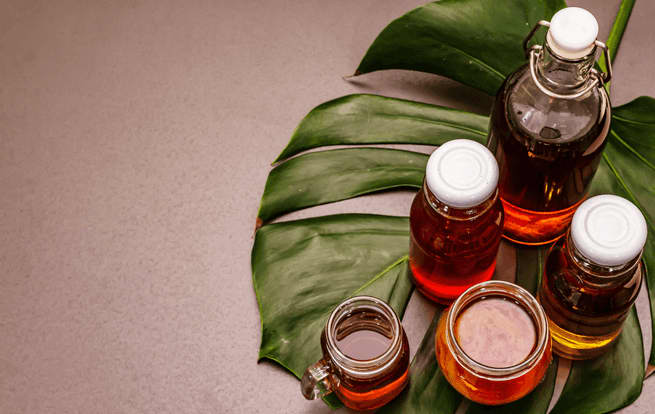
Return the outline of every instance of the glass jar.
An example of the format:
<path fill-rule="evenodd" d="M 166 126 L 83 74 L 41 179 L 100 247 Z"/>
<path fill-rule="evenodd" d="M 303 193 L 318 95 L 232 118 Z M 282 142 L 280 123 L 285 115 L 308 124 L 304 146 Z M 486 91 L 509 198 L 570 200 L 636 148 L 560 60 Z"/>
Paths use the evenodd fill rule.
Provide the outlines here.
<path fill-rule="evenodd" d="M 498 166 L 491 152 L 481 144 L 468 140 L 454 140 L 446 143 L 433 152 L 428 161 L 423 187 L 415 197 L 410 210 L 410 238 L 409 259 L 413 281 L 418 290 L 433 301 L 448 304 L 469 287 L 479 282 L 491 279 L 494 272 L 503 224 L 503 209 L 497 192 Z"/>
<path fill-rule="evenodd" d="M 402 391 L 409 381 L 409 344 L 399 319 L 391 307 L 381 300 L 370 296 L 357 296 L 342 302 L 331 314 L 321 335 L 322 359 L 307 368 L 301 380 L 301 390 L 306 399 L 315 399 L 334 392 L 345 406 L 357 410 L 370 410 L 378 408 L 392 400 Z"/>
<path fill-rule="evenodd" d="M 538 298 L 548 317 L 555 353 L 571 359 L 586 359 L 595 357 L 607 351 L 619 334 L 630 309 L 636 299 L 642 283 L 643 275 L 641 256 L 647 235 L 646 221 L 638 208 L 627 200 L 613 195 L 603 195 L 590 198 L 580 205 L 574 216 L 567 236 L 556 243 L 550 250 L 545 263 L 542 280 L 538 293 Z"/>
<path fill-rule="evenodd" d="M 515 401 L 532 391 L 542 380 L 552 359 L 551 344 L 547 321 L 542 308 L 533 296 L 520 286 L 505 281 L 488 281 L 473 286 L 461 295 L 441 317 L 436 331 L 435 346 L 436 357 L 445 378 L 457 391 L 470 400 L 487 405 L 499 405 Z"/>
<path fill-rule="evenodd" d="M 603 49 L 607 58 L 608 54 L 606 45 L 596 40 L 598 25 L 593 15 L 584 9 L 570 7 L 558 11 L 549 22 L 539 22 L 524 42 L 524 48 L 540 25 L 549 27 L 544 46 L 535 45 L 525 51 L 529 56 L 529 63 L 508 76 L 497 94 L 491 116 L 488 146 L 495 155 L 500 169 L 499 189 L 505 212 L 504 237 L 520 244 L 537 245 L 550 243 L 564 234 L 577 207 L 587 195 L 590 183 L 597 169 L 609 130 L 611 118 L 611 103 L 603 86 L 611 77 L 611 65 L 608 58 L 608 73 L 600 73 L 593 68 L 598 48 Z"/>

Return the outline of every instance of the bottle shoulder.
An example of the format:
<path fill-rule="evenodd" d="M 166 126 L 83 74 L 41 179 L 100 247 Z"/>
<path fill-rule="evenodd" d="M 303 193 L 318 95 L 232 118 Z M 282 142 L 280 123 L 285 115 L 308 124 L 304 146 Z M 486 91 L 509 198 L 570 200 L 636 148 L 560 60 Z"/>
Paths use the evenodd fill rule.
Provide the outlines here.
<path fill-rule="evenodd" d="M 457 208 L 447 205 L 436 198 L 424 185 L 415 196 L 410 209 L 410 222 L 413 216 L 422 215 L 426 215 L 430 217 L 434 220 L 440 220 L 458 222 L 472 222 L 483 219 L 487 216 L 492 215 L 503 214 L 503 208 L 497 190 L 486 200 L 480 204 L 469 208 Z"/>
<path fill-rule="evenodd" d="M 503 110 L 510 125 L 520 131 L 522 135 L 526 135 L 544 143 L 563 144 L 584 140 L 595 141 L 600 135 L 604 139 L 609 129 L 611 114 L 611 106 L 609 98 L 604 88 L 595 87 L 583 96 L 573 99 L 554 98 L 542 92 L 533 79 L 528 66 L 524 65 L 508 77 L 497 98 L 495 110 Z"/>
<path fill-rule="evenodd" d="M 613 267 L 598 265 L 590 262 L 578 253 L 566 235 L 556 242 L 550 250 L 546 259 L 546 272 L 555 277 L 568 275 L 573 277 L 579 284 L 591 289 L 609 290 L 620 288 L 639 287 L 643 276 L 642 262 L 639 257 L 621 266 Z"/>

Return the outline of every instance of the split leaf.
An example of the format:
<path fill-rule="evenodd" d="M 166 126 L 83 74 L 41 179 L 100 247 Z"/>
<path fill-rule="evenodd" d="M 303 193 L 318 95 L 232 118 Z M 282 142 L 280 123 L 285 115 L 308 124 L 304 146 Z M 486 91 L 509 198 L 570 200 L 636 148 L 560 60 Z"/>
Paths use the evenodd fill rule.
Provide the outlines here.
<path fill-rule="evenodd" d="M 494 96 L 507 75 L 526 62 L 522 44 L 525 37 L 539 20 L 549 20 L 556 11 L 567 6 L 562 0 L 504 0 L 501 7 L 496 0 L 442 0 L 419 7 L 390 23 L 376 38 L 359 65 L 356 74 L 388 69 L 402 69 L 422 71 L 445 76 Z M 542 30 L 535 37 L 535 41 L 542 41 L 544 34 Z"/>

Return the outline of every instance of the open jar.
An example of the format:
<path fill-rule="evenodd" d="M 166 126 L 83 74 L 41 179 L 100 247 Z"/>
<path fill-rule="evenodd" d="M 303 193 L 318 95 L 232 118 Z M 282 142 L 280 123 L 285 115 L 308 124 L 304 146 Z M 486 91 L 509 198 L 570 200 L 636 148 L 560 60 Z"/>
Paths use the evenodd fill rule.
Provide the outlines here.
<path fill-rule="evenodd" d="M 551 342 L 547 320 L 542 308 L 533 296 L 518 285 L 501 281 L 487 281 L 473 286 L 463 293 L 442 316 L 437 327 L 435 343 L 437 360 L 444 376 L 453 387 L 468 399 L 487 405 L 505 404 L 521 398 L 533 390 L 543 378 L 552 359 Z"/>
<path fill-rule="evenodd" d="M 315 399 L 334 392 L 347 407 L 357 410 L 370 410 L 378 408 L 395 398 L 409 382 L 409 344 L 399 319 L 391 307 L 380 299 L 369 296 L 358 296 L 346 300 L 336 307 L 331 314 L 321 335 L 322 359 L 307 368 L 301 380 L 301 390 L 306 399 Z"/>

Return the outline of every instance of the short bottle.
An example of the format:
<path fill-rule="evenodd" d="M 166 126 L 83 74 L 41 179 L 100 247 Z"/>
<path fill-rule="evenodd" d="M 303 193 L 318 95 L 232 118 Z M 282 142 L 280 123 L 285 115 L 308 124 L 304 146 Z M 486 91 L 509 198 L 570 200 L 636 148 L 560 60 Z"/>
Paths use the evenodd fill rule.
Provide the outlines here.
<path fill-rule="evenodd" d="M 497 192 L 498 166 L 491 152 L 481 144 L 470 140 L 454 140 L 446 143 L 433 152 L 428 161 L 423 187 L 415 197 L 410 210 L 410 239 L 409 260 L 413 280 L 419 291 L 432 300 L 446 304 L 450 303 L 470 286 L 490 279 L 494 272 L 503 224 L 503 209 Z"/>
<path fill-rule="evenodd" d="M 611 78 L 611 64 L 607 58 L 608 72 L 602 73 L 593 68 L 598 50 L 603 49 L 606 59 L 609 55 L 606 45 L 596 40 L 598 25 L 592 14 L 582 8 L 570 7 L 558 11 L 549 22 L 540 21 L 523 43 L 530 62 L 507 77 L 497 94 L 491 117 L 488 146 L 495 155 L 500 169 L 499 189 L 505 212 L 504 235 L 507 239 L 526 245 L 538 245 L 552 242 L 564 234 L 575 210 L 585 197 L 592 179 L 597 169 L 609 129 L 611 117 L 611 106 L 609 98 L 603 86 Z M 535 45 L 527 49 L 529 39 L 541 25 L 549 27 L 544 45 Z"/>
<path fill-rule="evenodd" d="M 467 398 L 485 405 L 501 405 L 517 400 L 531 392 L 543 379 L 552 359 L 551 344 L 547 320 L 540 305 L 529 292 L 517 285 L 502 281 L 488 281 L 473 286 L 461 295 L 441 316 L 435 336 L 435 347 L 436 357 L 444 377 L 456 390 Z"/>
<path fill-rule="evenodd" d="M 547 315 L 555 352 L 564 357 L 572 359 L 586 359 L 593 358 L 607 351 L 619 334 L 630 309 L 636 299 L 642 283 L 643 275 L 641 256 L 647 235 L 646 221 L 638 208 L 626 199 L 613 195 L 601 195 L 590 198 L 580 205 L 574 216 L 566 237 L 559 240 L 550 250 L 545 263 L 542 280 L 537 296 Z"/>

